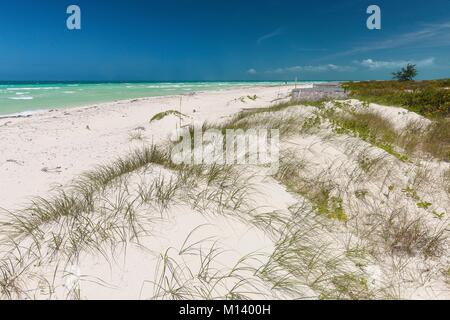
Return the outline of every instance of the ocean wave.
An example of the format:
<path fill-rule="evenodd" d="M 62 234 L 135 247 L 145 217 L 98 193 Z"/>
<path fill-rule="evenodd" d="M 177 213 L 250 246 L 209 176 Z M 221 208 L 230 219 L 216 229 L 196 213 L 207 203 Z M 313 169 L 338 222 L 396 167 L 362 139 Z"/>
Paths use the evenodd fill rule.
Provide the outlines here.
<path fill-rule="evenodd" d="M 150 86 L 146 86 L 146 88 L 166 88 L 169 86 L 165 85 L 148 85 Z"/>
<path fill-rule="evenodd" d="M 7 99 L 16 100 L 31 100 L 35 99 L 31 96 L 20 96 L 18 97 L 10 97 Z"/>
<path fill-rule="evenodd" d="M 32 90 L 51 90 L 62 89 L 59 87 L 22 87 L 18 88 L 12 87 L 8 87 L 10 88 L 6 88 L 6 90 L 11 91 L 15 91 Z"/>
<path fill-rule="evenodd" d="M 160 84 L 158 85 L 147 85 L 146 88 L 155 88 L 159 89 L 178 88 L 192 87 L 194 85 L 188 84 Z M 195 87 L 199 86 L 201 85 L 195 85 Z"/>
<path fill-rule="evenodd" d="M 35 114 L 44 113 L 49 111 L 49 109 L 38 109 L 34 110 L 30 110 L 13 113 L 7 114 L 0 114 L 0 119 L 9 118 L 16 118 L 27 117 L 31 116 Z"/>

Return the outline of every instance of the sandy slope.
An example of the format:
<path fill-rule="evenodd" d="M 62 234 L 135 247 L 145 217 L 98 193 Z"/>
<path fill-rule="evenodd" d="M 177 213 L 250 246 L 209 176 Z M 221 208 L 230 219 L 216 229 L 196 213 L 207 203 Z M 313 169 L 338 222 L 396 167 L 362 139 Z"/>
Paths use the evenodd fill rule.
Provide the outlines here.
<path fill-rule="evenodd" d="M 276 119 L 296 119 L 294 131 L 281 138 L 282 165 L 292 160 L 288 173 L 297 185 L 284 184 L 283 177 L 270 175 L 267 167 L 241 166 L 225 187 L 207 183 L 200 177 L 194 183 L 186 181 L 177 186 L 166 207 L 157 202 L 139 200 L 140 190 L 154 186 L 153 181 L 162 181 L 167 189 L 180 177 L 172 170 L 156 165 L 150 165 L 122 177 L 98 196 L 96 210 L 80 216 L 90 223 L 85 225 L 76 220 L 76 226 L 96 235 L 96 223 L 106 223 L 104 218 L 127 207 L 145 231 L 139 241 L 105 242 L 98 252 L 87 246 L 74 259 L 64 260 L 64 256 L 42 258 L 52 248 L 44 246 L 54 243 L 54 235 L 69 237 L 80 235 L 68 227 L 71 217 L 63 217 L 42 227 L 42 251 L 31 272 L 24 272 L 23 284 L 27 289 L 18 296 L 30 298 L 124 298 L 291 298 L 417 298 L 440 299 L 450 297 L 447 272 L 450 264 L 448 252 L 425 258 L 421 250 L 431 230 L 446 230 L 450 200 L 442 179 L 450 164 L 427 158 L 418 158 L 404 163 L 391 154 L 354 136 L 335 132 L 331 124 L 324 119 L 312 128 L 303 131 L 303 124 L 321 111 L 315 106 L 295 106 L 278 112 L 257 115 L 252 118 L 256 126 L 267 127 Z M 144 144 L 162 142 L 180 123 L 172 116 L 149 124 L 149 118 L 161 111 L 179 108 L 180 96 L 143 99 L 46 113 L 23 119 L 0 119 L 3 152 L 0 159 L 1 206 L 10 209 L 22 206 L 30 196 L 47 196 L 51 187 L 66 184 L 78 174 L 125 155 Z M 183 124 L 225 120 L 243 108 L 267 106 L 288 95 L 290 87 L 268 87 L 264 88 L 245 88 L 183 96 L 181 112 L 188 115 Z M 347 103 L 357 110 L 371 110 L 379 113 L 399 131 L 410 121 L 429 123 L 426 119 L 402 109 L 372 104 L 366 107 L 353 99 Z M 317 212 L 317 199 L 312 196 L 316 190 L 327 193 L 344 218 Z M 390 237 L 398 234 L 397 229 L 414 222 L 426 231 L 419 234 L 418 239 L 402 239 L 390 247 Z M 361 165 L 361 157 L 376 159 L 376 165 L 365 171 Z M 129 226 L 119 215 L 112 225 Z M 425 208 L 417 206 L 418 201 L 427 201 L 431 205 Z M 130 139 L 139 131 L 145 140 Z M 433 212 L 444 212 L 443 218 L 437 219 Z M 231 195 L 233 199 L 225 206 L 223 199 Z M 413 244 L 406 255 L 405 241 Z M 257 100 L 239 98 L 257 94 Z M 446 240 L 441 246 L 447 251 L 449 244 Z M 72 249 L 71 243 L 64 243 L 64 249 Z M 20 246 L 26 248 L 29 243 L 27 239 Z"/>
<path fill-rule="evenodd" d="M 77 174 L 118 156 L 123 155 L 136 146 L 129 138 L 136 128 L 142 127 L 145 138 L 156 143 L 167 136 L 177 126 L 176 119 L 149 124 L 150 119 L 157 113 L 170 109 L 181 110 L 182 113 L 190 116 L 185 122 L 215 120 L 239 111 L 243 108 L 263 106 L 269 104 L 275 99 L 285 97 L 292 87 L 285 86 L 281 87 L 246 88 L 200 93 L 182 96 L 180 109 L 180 96 L 158 97 L 115 102 L 79 108 L 41 113 L 28 118 L 0 118 L 0 147 L 2 151 L 0 155 L 0 207 L 9 209 L 24 202 L 27 197 L 44 194 L 53 186 L 64 184 Z M 260 97 L 255 101 L 246 98 L 243 103 L 239 98 L 254 95 Z"/>

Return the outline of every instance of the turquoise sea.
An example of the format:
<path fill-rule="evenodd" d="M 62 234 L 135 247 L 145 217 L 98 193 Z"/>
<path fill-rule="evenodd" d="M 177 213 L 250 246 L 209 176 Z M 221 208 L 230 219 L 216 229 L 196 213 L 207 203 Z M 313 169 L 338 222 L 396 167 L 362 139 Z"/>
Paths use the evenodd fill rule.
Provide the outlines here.
<path fill-rule="evenodd" d="M 264 86 L 273 85 L 273 86 L 285 84 L 285 82 L 269 82 L 266 81 L 262 82 L 132 82 L 110 83 L 75 83 L 71 82 L 55 83 L 0 83 L 0 115 L 18 114 L 50 109 L 66 108 L 125 99 L 129 99 L 146 97 L 185 94 L 190 92 L 214 90 L 246 86 L 256 86 L 260 85 Z"/>

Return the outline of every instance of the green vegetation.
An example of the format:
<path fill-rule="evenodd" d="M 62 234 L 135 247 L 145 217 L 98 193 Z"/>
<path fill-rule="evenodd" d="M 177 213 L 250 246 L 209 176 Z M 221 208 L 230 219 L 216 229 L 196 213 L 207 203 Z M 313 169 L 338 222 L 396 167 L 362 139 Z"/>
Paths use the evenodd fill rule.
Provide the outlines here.
<path fill-rule="evenodd" d="M 396 255 L 402 255 L 415 256 L 420 254 L 427 258 L 439 256 L 443 252 L 446 240 L 445 229 L 432 229 L 425 223 L 423 218 L 418 216 L 411 216 L 404 210 L 394 210 L 389 214 L 382 217 L 379 228 L 381 232 L 379 235 L 383 240 L 387 249 Z"/>
<path fill-rule="evenodd" d="M 272 106 L 254 109 L 243 111 L 242 111 L 236 115 L 233 119 L 233 121 L 237 121 L 243 118 L 262 113 L 272 112 L 276 112 L 281 111 L 288 108 L 289 107 L 299 105 L 299 102 L 295 101 L 286 101 L 288 102 L 283 102 L 272 105 Z"/>
<path fill-rule="evenodd" d="M 409 186 L 401 190 L 406 196 L 414 200 L 420 200 L 419 196 L 417 194 L 416 190 Z"/>
<path fill-rule="evenodd" d="M 246 96 L 242 96 L 234 100 L 236 101 L 238 100 L 243 103 L 247 103 L 246 99 L 248 99 L 252 101 L 256 101 L 257 98 L 258 100 L 258 96 L 256 95 L 248 95 Z"/>
<path fill-rule="evenodd" d="M 411 64 L 407 64 L 407 66 L 403 68 L 399 71 L 393 73 L 393 78 L 399 81 L 411 81 L 416 77 L 418 73 L 416 67 L 416 65 Z"/>
<path fill-rule="evenodd" d="M 345 90 L 349 91 L 351 97 L 365 101 L 387 105 L 399 106 L 428 117 L 433 118 L 441 118 L 450 116 L 450 79 L 445 79 L 441 80 L 421 81 L 375 81 L 349 82 L 342 85 Z"/>
<path fill-rule="evenodd" d="M 140 131 L 134 131 L 129 133 L 129 140 L 131 141 L 135 141 L 135 140 L 139 141 L 143 141 L 145 138 L 142 132 Z"/>
<path fill-rule="evenodd" d="M 336 133 L 345 134 L 353 134 L 365 141 L 382 149 L 388 153 L 394 156 L 403 162 L 407 162 L 409 158 L 395 149 L 394 145 L 397 138 L 397 134 L 393 126 L 380 115 L 373 112 L 368 111 L 366 112 L 350 112 L 346 115 L 339 113 L 327 112 L 328 118 L 334 125 Z M 368 167 L 369 163 L 363 159 L 362 164 L 362 168 Z"/>
<path fill-rule="evenodd" d="M 297 106 L 299 102 L 291 101 L 280 103 L 267 107 L 242 111 L 233 116 L 227 121 L 219 123 L 203 123 L 201 129 L 203 132 L 209 129 L 215 129 L 220 131 L 224 134 L 226 134 L 226 130 L 232 129 L 233 130 L 244 130 L 261 128 L 278 129 L 281 135 L 288 135 L 299 131 L 302 125 L 303 120 L 295 115 L 287 115 L 275 114 L 279 111 L 282 111 L 292 106 Z M 192 138 L 193 137 L 195 126 L 191 125 L 189 128 Z"/>
<path fill-rule="evenodd" d="M 415 205 L 417 205 L 417 207 L 425 209 L 427 209 L 433 204 L 428 202 L 422 201 L 420 202 L 419 202 Z"/>
<path fill-rule="evenodd" d="M 344 209 L 342 197 L 332 195 L 334 187 L 331 183 L 312 180 L 310 181 L 301 176 L 301 171 L 304 166 L 303 162 L 295 157 L 295 155 L 290 153 L 286 153 L 281 158 L 279 171 L 275 177 L 279 181 L 285 185 L 290 191 L 297 193 L 311 202 L 312 206 L 316 213 L 325 217 L 343 222 L 347 221 L 348 217 Z"/>
<path fill-rule="evenodd" d="M 183 114 L 176 110 L 166 110 L 168 111 L 161 112 L 155 115 L 151 118 L 150 123 L 154 121 L 157 121 L 162 119 L 170 115 L 174 115 L 180 118 L 183 117 L 187 116 Z"/>
<path fill-rule="evenodd" d="M 441 220 L 445 215 L 445 212 L 440 212 L 434 211 L 432 212 L 433 214 L 436 218 Z"/>
<path fill-rule="evenodd" d="M 433 221 L 444 219 L 444 212 L 431 211 L 432 204 L 421 199 L 417 193 L 424 194 L 423 184 L 431 181 L 426 169 L 404 172 L 409 177 L 415 175 L 402 190 L 386 178 L 377 192 L 378 181 L 374 173 L 385 167 L 384 174 L 390 174 L 383 158 L 391 156 L 374 150 L 373 146 L 380 148 L 403 161 L 418 148 L 431 154 L 446 156 L 445 141 L 449 127 L 445 119 L 440 119 L 427 128 L 410 126 L 401 136 L 383 116 L 364 108 L 360 111 L 343 101 L 328 104 L 290 101 L 265 108 L 248 110 L 217 124 L 205 123 L 201 129 L 227 129 L 278 128 L 283 135 L 309 134 L 311 130 L 328 129 L 330 123 L 336 132 L 355 136 L 371 144 L 360 150 L 361 142 L 354 138 L 344 137 L 350 144 L 345 149 L 358 164 L 352 172 L 344 172 L 353 180 L 346 185 L 334 166 L 310 171 L 311 161 L 308 157 L 302 158 L 298 148 L 282 150 L 279 171 L 273 178 L 289 190 L 296 203 L 280 208 L 255 207 L 253 196 L 260 196 L 246 173 L 249 168 L 223 165 L 176 165 L 170 159 L 172 144 L 145 147 L 81 175 L 68 186 L 59 188 L 50 197 L 34 199 L 25 209 L 11 212 L 5 221 L 0 222 L 1 233 L 7 235 L 0 244 L 4 254 L 0 263 L 0 297 L 26 296 L 22 277 L 31 277 L 37 266 L 57 264 L 54 274 L 55 279 L 58 267 L 77 260 L 82 253 L 93 253 L 109 258 L 112 251 L 150 235 L 154 229 L 147 227 L 171 215 L 170 208 L 185 206 L 201 214 L 222 214 L 263 230 L 274 243 L 273 252 L 263 254 L 253 253 L 239 258 L 226 265 L 222 265 L 221 256 L 228 253 L 211 237 L 196 241 L 189 238 L 198 227 L 191 232 L 179 249 L 172 247 L 161 253 L 154 271 L 153 292 L 143 292 L 144 297 L 158 299 L 245 299 L 276 296 L 294 298 L 351 299 L 370 299 L 386 296 L 384 284 L 375 284 L 371 274 L 364 267 L 382 257 L 405 256 L 442 257 L 446 252 L 446 232 L 432 225 L 421 215 L 411 214 L 411 209 L 423 208 Z M 317 105 L 314 112 L 301 114 L 286 108 L 299 105 Z M 151 121 L 163 119 L 166 115 L 185 116 L 174 110 L 168 110 L 154 116 Z M 442 184 L 450 194 L 450 168 L 442 175 Z M 130 140 L 146 140 L 141 130 L 130 133 Z M 403 206 L 398 200 L 405 200 L 413 206 Z M 79 286 L 72 294 L 81 298 Z M 415 166 L 412 162 L 401 167 Z M 189 259 L 196 264 L 184 263 Z M 443 207 L 437 201 L 435 207 Z M 384 276 L 391 274 L 382 270 Z M 49 282 L 49 291 L 54 289 Z"/>
<path fill-rule="evenodd" d="M 154 288 L 151 299 L 168 300 L 197 299 L 215 300 L 219 299 L 234 300 L 248 300 L 255 296 L 260 297 L 264 297 L 267 291 L 267 286 L 254 274 L 258 271 L 248 265 L 253 260 L 258 260 L 257 255 L 249 255 L 242 257 L 233 265 L 225 267 L 217 261 L 226 251 L 214 245 L 208 250 L 206 250 L 200 246 L 208 242 L 205 239 L 189 245 L 187 249 L 180 249 L 178 253 L 174 248 L 170 248 L 163 254 L 161 253 L 155 270 L 156 278 L 154 282 Z M 198 260 L 198 268 L 193 269 L 188 266 L 179 258 L 186 256 L 195 256 Z M 185 241 L 189 240 L 191 233 Z"/>
<path fill-rule="evenodd" d="M 174 165 L 170 159 L 170 151 L 160 147 L 152 146 L 135 151 L 125 158 L 120 158 L 110 164 L 101 166 L 84 174 L 73 182 L 69 187 L 56 190 L 52 197 L 44 198 L 35 198 L 27 208 L 14 212 L 9 212 L 9 217 L 0 223 L 2 231 L 10 237 L 1 245 L 19 246 L 26 242 L 30 253 L 41 252 L 41 261 L 50 262 L 55 260 L 72 261 L 83 251 L 97 252 L 106 257 L 107 248 L 121 244 L 136 241 L 147 232 L 144 226 L 146 218 L 138 214 L 138 209 L 144 205 L 154 209 L 162 215 L 172 203 L 186 203 L 200 211 L 208 209 L 223 213 L 228 209 L 236 213 L 245 205 L 245 199 L 249 185 L 235 170 L 227 166 L 196 166 Z M 159 174 L 149 182 L 143 181 L 137 184 L 137 197 L 127 182 L 131 175 L 145 175 L 149 164 L 168 171 L 167 175 Z M 50 226 L 68 226 L 69 227 L 52 230 Z M 46 247 L 46 253 L 42 253 L 42 247 Z"/>
<path fill-rule="evenodd" d="M 368 194 L 369 193 L 368 190 L 356 190 L 355 193 L 356 198 L 360 199 L 364 199 Z"/>
<path fill-rule="evenodd" d="M 370 155 L 368 151 L 364 150 L 358 154 L 357 161 L 359 166 L 363 172 L 369 176 L 370 176 L 378 171 L 379 169 L 383 164 L 384 160 L 383 156 L 376 156 Z"/>
<path fill-rule="evenodd" d="M 450 118 L 435 119 L 429 126 L 419 122 L 410 122 L 399 134 L 396 144 L 400 146 L 409 154 L 415 154 L 419 153 L 423 155 L 427 154 L 439 159 L 449 161 L 450 159 Z"/>
<path fill-rule="evenodd" d="M 328 218 L 337 220 L 343 222 L 347 221 L 348 217 L 344 210 L 341 198 L 337 197 L 330 197 L 329 192 L 324 192 L 318 198 L 317 209 L 320 214 L 324 214 Z"/>
<path fill-rule="evenodd" d="M 419 156 L 430 155 L 438 159 L 446 161 L 450 161 L 450 118 L 440 118 L 432 121 L 430 125 L 424 125 L 423 123 L 413 122 L 409 123 L 402 132 L 398 132 L 389 121 L 379 114 L 373 111 L 357 111 L 348 104 L 340 102 L 334 102 L 335 108 L 322 108 L 320 115 L 328 120 L 333 124 L 335 133 L 356 135 L 359 138 L 381 149 L 394 156 L 403 162 L 408 162 L 411 156 Z"/>
<path fill-rule="evenodd" d="M 434 122 L 426 129 L 422 139 L 416 145 L 421 148 L 426 152 L 432 155 L 437 158 L 444 159 L 442 160 L 450 161 L 450 118 L 444 118 L 446 119 L 441 119 Z"/>
<path fill-rule="evenodd" d="M 280 237 L 268 262 L 260 268 L 258 275 L 267 282 L 272 283 L 272 290 L 306 299 L 318 298 L 323 299 L 370 299 L 375 297 L 377 293 L 370 287 L 365 274 L 350 261 L 345 251 L 339 252 L 333 244 L 333 242 L 323 238 L 320 230 L 324 228 L 323 222 L 316 222 L 323 216 L 316 216 L 313 221 L 308 214 L 303 215 L 292 208 L 293 216 L 285 230 L 281 229 L 276 230 Z M 307 295 L 300 289 L 306 285 L 314 290 Z"/>
<path fill-rule="evenodd" d="M 447 193 L 450 194 L 450 167 L 449 169 L 445 171 L 442 178 L 443 182 L 443 186 Z"/>
<path fill-rule="evenodd" d="M 314 128 L 318 128 L 321 124 L 321 119 L 319 115 L 317 114 L 316 114 L 313 116 L 305 119 L 302 125 L 301 131 L 304 132 L 309 132 Z"/>
<path fill-rule="evenodd" d="M 443 273 L 446 278 L 446 282 L 449 286 L 450 284 L 450 267 L 447 268 L 447 269 L 443 271 Z"/>

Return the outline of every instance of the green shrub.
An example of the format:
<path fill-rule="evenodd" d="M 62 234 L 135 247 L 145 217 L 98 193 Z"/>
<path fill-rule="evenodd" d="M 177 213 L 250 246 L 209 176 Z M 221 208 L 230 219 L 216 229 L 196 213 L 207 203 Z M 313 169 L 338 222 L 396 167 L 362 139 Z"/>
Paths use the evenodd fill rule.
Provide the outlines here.
<path fill-rule="evenodd" d="M 450 79 L 445 79 L 441 80 L 419 81 L 374 81 L 350 82 L 342 84 L 343 88 L 350 92 L 350 96 L 365 101 L 389 105 L 400 106 L 428 117 L 433 118 L 447 117 L 450 116 Z"/>
<path fill-rule="evenodd" d="M 416 67 L 416 65 L 410 64 L 408 63 L 406 67 L 402 68 L 400 71 L 396 72 L 393 73 L 393 78 L 400 81 L 410 81 L 414 79 L 417 75 L 418 73 Z"/>
<path fill-rule="evenodd" d="M 178 111 L 174 110 L 166 110 L 168 111 L 161 112 L 155 115 L 151 118 L 150 123 L 154 121 L 156 121 L 161 120 L 167 116 L 172 115 L 182 118 L 180 117 L 185 117 L 186 116 Z"/>

